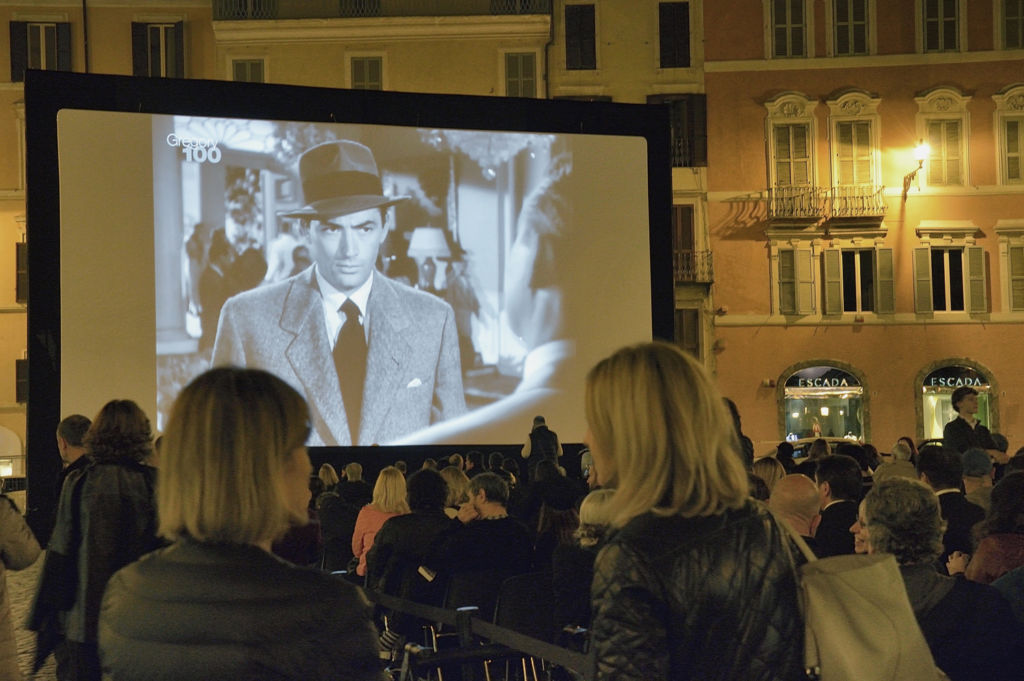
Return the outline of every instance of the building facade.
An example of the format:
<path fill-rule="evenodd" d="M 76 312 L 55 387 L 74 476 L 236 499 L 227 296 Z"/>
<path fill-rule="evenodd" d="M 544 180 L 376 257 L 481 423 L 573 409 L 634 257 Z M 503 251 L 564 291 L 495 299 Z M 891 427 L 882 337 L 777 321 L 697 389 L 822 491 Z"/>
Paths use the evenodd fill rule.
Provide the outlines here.
<path fill-rule="evenodd" d="M 1024 371 L 1019 345 L 1024 314 L 1024 179 L 1020 166 L 1021 128 L 1024 123 L 1024 4 L 1015 0 L 897 0 L 722 0 L 704 5 L 705 80 L 708 97 L 708 225 L 716 269 L 713 361 L 723 392 L 735 399 L 761 454 L 781 439 L 819 435 L 865 439 L 885 451 L 899 436 L 941 437 L 943 424 L 954 417 L 949 398 L 954 387 L 969 385 L 981 392 L 980 418 L 993 430 L 1006 433 L 1014 450 L 1024 435 L 1017 384 Z"/>
<path fill-rule="evenodd" d="M 628 103 L 669 103 L 673 126 L 673 207 L 673 225 L 676 241 L 675 267 L 678 340 L 698 356 L 710 357 L 712 334 L 709 294 L 714 275 L 707 233 L 706 185 L 708 152 L 703 74 L 702 3 L 623 0 L 281 0 L 21 0 L 0 0 L 0 21 L 8 26 L 0 39 L 0 141 L 0 263 L 0 316 L 0 424 L 24 440 L 27 375 L 18 386 L 17 373 L 25 354 L 27 278 L 20 263 L 25 247 L 24 111 L 22 82 L 26 68 L 162 77 L 237 80 L 337 88 L 387 89 L 396 91 L 612 101 Z M 5 454 L 0 450 L 0 474 L 4 474 Z M 11 464 L 14 476 L 22 469 L 16 461 Z"/>

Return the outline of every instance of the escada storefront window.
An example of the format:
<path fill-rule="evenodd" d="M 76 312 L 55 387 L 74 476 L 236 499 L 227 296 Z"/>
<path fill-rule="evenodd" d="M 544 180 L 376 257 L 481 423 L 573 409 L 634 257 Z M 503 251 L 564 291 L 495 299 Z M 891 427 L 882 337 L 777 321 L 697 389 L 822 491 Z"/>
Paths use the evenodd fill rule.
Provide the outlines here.
<path fill-rule="evenodd" d="M 833 366 L 815 366 L 802 369 L 789 376 L 785 382 L 783 406 L 785 414 L 786 438 L 790 440 L 813 437 L 844 437 L 853 440 L 862 440 L 864 436 L 863 417 L 863 387 L 858 378 L 851 373 Z"/>
<path fill-rule="evenodd" d="M 921 387 L 922 397 L 923 434 L 925 439 L 942 438 L 944 425 L 958 416 L 953 409 L 951 399 L 953 391 L 960 387 L 970 387 L 978 392 L 978 403 L 979 407 L 976 418 L 987 427 L 991 426 L 990 396 L 991 388 L 988 377 L 974 368 L 960 365 L 950 365 L 936 369 L 926 376 Z"/>

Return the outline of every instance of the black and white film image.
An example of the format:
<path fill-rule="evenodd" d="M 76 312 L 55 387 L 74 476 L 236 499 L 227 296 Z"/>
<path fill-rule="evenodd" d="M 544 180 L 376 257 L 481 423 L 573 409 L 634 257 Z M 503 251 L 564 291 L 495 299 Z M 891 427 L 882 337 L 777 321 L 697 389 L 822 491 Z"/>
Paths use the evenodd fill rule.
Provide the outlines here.
<path fill-rule="evenodd" d="M 524 430 L 533 414 L 553 410 L 569 384 L 574 392 L 582 379 L 575 365 L 577 320 L 583 317 L 587 276 L 574 276 L 587 249 L 574 232 L 573 207 L 588 192 L 576 170 L 571 136 L 166 116 L 153 117 L 158 423 L 160 429 L 180 388 L 212 364 L 232 363 L 267 368 L 291 382 L 310 402 L 313 445 L 494 442 L 498 422 L 513 422 L 513 432 Z M 331 307 L 334 300 L 363 297 L 355 318 L 364 330 L 354 356 L 345 337 L 348 311 Z"/>

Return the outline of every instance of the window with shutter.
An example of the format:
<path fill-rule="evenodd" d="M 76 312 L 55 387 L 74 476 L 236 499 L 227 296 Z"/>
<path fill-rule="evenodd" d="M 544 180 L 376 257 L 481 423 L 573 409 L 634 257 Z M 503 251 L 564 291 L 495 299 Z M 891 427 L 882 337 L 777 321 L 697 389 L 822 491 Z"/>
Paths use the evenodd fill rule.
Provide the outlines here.
<path fill-rule="evenodd" d="M 778 276 L 779 280 L 779 307 L 780 313 L 789 315 L 797 313 L 797 302 L 796 251 L 792 249 L 780 249 L 778 258 L 779 268 Z"/>
<path fill-rule="evenodd" d="M 1024 311 L 1024 246 L 1013 246 L 1008 248 L 1009 282 L 1009 306 L 1011 311 Z"/>
<path fill-rule="evenodd" d="M 660 2 L 659 7 L 659 40 L 660 68 L 685 68 L 690 66 L 690 35 L 689 2 Z"/>
<path fill-rule="evenodd" d="M 1024 172 L 1022 172 L 1022 131 L 1024 131 L 1024 119 L 1005 119 L 1004 136 L 1006 179 L 1009 183 L 1019 183 L 1024 181 Z"/>
<path fill-rule="evenodd" d="M 809 125 L 805 124 L 787 124 L 773 126 L 774 150 L 774 160 L 776 175 L 776 186 L 805 186 L 810 184 L 810 167 L 811 163 L 809 141 L 810 134 Z"/>
<path fill-rule="evenodd" d="M 351 57 L 351 89 L 383 90 L 383 58 L 379 56 L 367 56 L 365 57 Z"/>
<path fill-rule="evenodd" d="M 678 95 L 651 95 L 647 97 L 648 104 L 666 104 L 670 105 L 671 147 L 671 159 L 673 167 L 699 167 L 707 165 L 707 139 L 706 94 L 680 94 Z"/>
<path fill-rule="evenodd" d="M 937 312 L 950 311 L 965 311 L 965 288 L 964 249 L 958 247 L 946 248 L 930 248 L 931 297 L 932 301 L 932 310 Z"/>
<path fill-rule="evenodd" d="M 895 297 L 894 274 L 893 249 L 889 248 L 880 248 L 875 250 L 876 272 L 876 301 L 875 311 L 880 314 L 890 314 L 895 312 Z"/>
<path fill-rule="evenodd" d="M 241 59 L 232 61 L 232 76 L 234 81 L 260 83 L 265 82 L 264 69 L 265 64 L 263 59 Z"/>
<path fill-rule="evenodd" d="M 806 57 L 807 23 L 805 12 L 804 0 L 771 0 L 772 46 L 772 55 L 777 58 L 796 57 Z"/>
<path fill-rule="evenodd" d="M 961 122 L 957 120 L 933 120 L 927 122 L 927 138 L 930 149 L 927 174 L 927 182 L 931 185 L 962 185 L 961 130 Z"/>
<path fill-rule="evenodd" d="M 1002 32 L 1004 49 L 1018 49 L 1024 47 L 1024 0 L 1002 0 Z"/>
<path fill-rule="evenodd" d="M 846 254 L 838 249 L 828 249 L 823 252 L 823 269 L 824 315 L 840 315 L 844 310 L 845 306 L 844 269 L 840 258 Z"/>
<path fill-rule="evenodd" d="M 914 288 L 915 300 L 915 313 L 930 313 L 934 311 L 932 297 L 931 249 L 927 247 L 919 247 L 914 249 L 913 259 L 915 284 Z"/>
<path fill-rule="evenodd" d="M 70 49 L 71 33 L 70 22 L 33 22 L 11 21 L 9 25 L 11 69 L 11 82 L 23 82 L 26 69 L 71 71 L 71 53 Z"/>
<path fill-rule="evenodd" d="M 804 315 L 811 314 L 814 310 L 814 270 L 812 260 L 812 250 L 808 248 L 797 248 L 796 253 L 796 292 L 797 314 Z"/>
<path fill-rule="evenodd" d="M 139 76 L 179 78 L 185 77 L 184 60 L 184 21 L 169 23 L 131 22 L 133 66 L 133 74 Z"/>
<path fill-rule="evenodd" d="M 966 291 L 965 292 L 965 307 L 967 312 L 975 314 L 988 312 L 987 295 L 987 287 L 984 249 L 979 246 L 969 246 L 964 249 Z"/>
<path fill-rule="evenodd" d="M 532 53 L 506 53 L 505 58 L 505 71 L 506 95 L 510 97 L 537 97 L 536 82 L 536 55 Z"/>
<path fill-rule="evenodd" d="M 698 359 L 701 357 L 701 315 L 699 309 L 676 309 L 675 314 L 675 340 L 678 345 Z"/>
<path fill-rule="evenodd" d="M 834 34 L 834 51 L 837 56 L 868 55 L 868 33 L 869 29 L 868 0 L 834 0 L 833 13 L 835 29 Z"/>
<path fill-rule="evenodd" d="M 873 149 L 871 141 L 871 121 L 841 121 L 836 124 L 836 152 L 838 176 L 838 184 L 843 185 L 871 184 L 873 182 L 872 165 Z"/>
<path fill-rule="evenodd" d="M 595 6 L 591 4 L 574 4 L 565 6 L 566 70 L 583 70 L 596 69 L 596 45 Z"/>
<path fill-rule="evenodd" d="M 930 52 L 957 51 L 959 47 L 959 0 L 922 0 L 923 34 L 923 51 Z"/>

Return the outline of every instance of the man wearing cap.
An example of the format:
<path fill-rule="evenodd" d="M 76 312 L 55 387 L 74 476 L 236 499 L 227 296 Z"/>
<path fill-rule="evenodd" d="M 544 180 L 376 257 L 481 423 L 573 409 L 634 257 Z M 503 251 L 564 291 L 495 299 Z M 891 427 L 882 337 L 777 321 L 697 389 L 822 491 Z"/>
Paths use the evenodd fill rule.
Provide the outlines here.
<path fill-rule="evenodd" d="M 378 253 L 391 227 L 387 209 L 406 197 L 385 197 L 372 150 L 353 141 L 333 141 L 308 149 L 299 160 L 299 171 L 306 207 L 283 215 L 304 220 L 313 266 L 288 279 L 229 298 L 221 313 L 212 365 L 232 364 L 269 370 L 295 386 L 309 402 L 312 431 L 309 445 L 382 445 L 416 430 L 465 412 L 455 318 L 451 306 L 438 298 L 386 278 L 375 269 Z"/>

